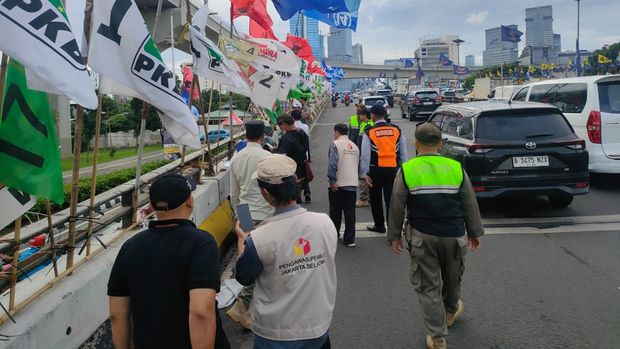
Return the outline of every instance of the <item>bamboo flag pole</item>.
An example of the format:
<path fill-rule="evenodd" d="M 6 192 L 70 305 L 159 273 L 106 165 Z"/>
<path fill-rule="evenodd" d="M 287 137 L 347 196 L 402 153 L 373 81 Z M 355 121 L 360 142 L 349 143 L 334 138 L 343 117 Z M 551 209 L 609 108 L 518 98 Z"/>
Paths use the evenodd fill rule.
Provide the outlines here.
<path fill-rule="evenodd" d="M 89 211 L 88 224 L 86 238 L 86 255 L 88 256 L 91 251 L 91 239 L 93 227 L 95 195 L 96 195 L 97 173 L 97 168 L 99 148 L 99 143 L 101 123 L 102 105 L 102 95 L 98 93 L 98 107 L 96 112 L 95 131 L 95 141 L 93 155 L 93 161 L 91 177 L 91 183 L 90 198 Z"/>
<path fill-rule="evenodd" d="M 210 120 L 211 106 L 214 87 L 214 81 L 212 81 L 211 89 L 209 99 L 208 115 L 205 121 L 205 116 L 204 107 L 202 99 L 202 95 L 201 94 L 200 103 L 201 118 L 203 126 L 205 133 L 205 141 L 207 150 L 208 164 L 208 170 L 210 175 L 215 175 L 211 150 L 210 143 L 208 140 L 208 128 Z M 197 80 L 199 92 L 200 90 L 200 84 Z"/>
<path fill-rule="evenodd" d="M 15 298 L 16 294 L 15 289 L 17 281 L 17 275 L 19 255 L 20 251 L 19 250 L 20 246 L 21 224 L 22 217 L 20 215 L 15 221 L 15 227 L 13 247 L 12 271 L 11 274 L 11 282 L 9 300 L 9 311 L 14 310 L 15 306 Z"/>
<path fill-rule="evenodd" d="M 4 94 L 4 87 L 6 79 L 6 74 L 8 58 L 8 55 L 7 55 L 3 53 L 0 65 L 0 115 L 2 115 L 3 102 Z"/>
<path fill-rule="evenodd" d="M 59 273 L 56 258 L 56 252 L 55 239 L 54 235 L 52 217 L 50 200 L 46 198 L 45 202 L 48 225 L 48 239 L 49 237 L 51 255 L 53 267 L 55 277 L 57 277 Z"/>

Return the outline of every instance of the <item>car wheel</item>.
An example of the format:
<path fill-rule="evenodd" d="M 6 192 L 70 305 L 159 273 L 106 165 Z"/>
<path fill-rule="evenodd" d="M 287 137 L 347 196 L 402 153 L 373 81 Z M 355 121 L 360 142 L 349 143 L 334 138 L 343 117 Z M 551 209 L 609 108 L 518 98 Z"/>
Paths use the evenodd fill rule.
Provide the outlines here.
<path fill-rule="evenodd" d="M 548 198 L 553 206 L 556 207 L 565 207 L 571 204 L 573 200 L 573 195 L 564 193 L 560 193 L 562 194 L 554 194 L 548 195 Z"/>

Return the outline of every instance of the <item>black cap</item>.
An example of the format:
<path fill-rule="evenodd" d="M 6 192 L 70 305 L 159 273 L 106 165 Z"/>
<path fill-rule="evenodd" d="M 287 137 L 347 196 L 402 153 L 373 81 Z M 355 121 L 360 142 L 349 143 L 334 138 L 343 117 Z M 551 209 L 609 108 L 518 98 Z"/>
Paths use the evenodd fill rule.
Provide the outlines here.
<path fill-rule="evenodd" d="M 415 139 L 424 144 L 435 144 L 439 143 L 442 139 L 442 132 L 440 128 L 436 125 L 428 122 L 424 122 L 416 127 L 415 134 Z"/>
<path fill-rule="evenodd" d="M 370 113 L 378 116 L 383 117 L 386 115 L 386 110 L 384 106 L 380 104 L 376 104 L 372 106 L 370 110 Z"/>
<path fill-rule="evenodd" d="M 191 179 L 178 174 L 170 173 L 172 174 L 165 174 L 156 179 L 150 186 L 149 199 L 152 208 L 157 211 L 166 211 L 175 209 L 182 205 L 190 196 L 192 191 L 196 190 L 196 183 Z"/>
<path fill-rule="evenodd" d="M 254 139 L 258 138 L 264 135 L 265 133 L 265 126 L 263 121 L 261 120 L 252 120 L 247 122 L 246 121 L 245 128 L 246 132 L 246 136 L 251 138 Z"/>

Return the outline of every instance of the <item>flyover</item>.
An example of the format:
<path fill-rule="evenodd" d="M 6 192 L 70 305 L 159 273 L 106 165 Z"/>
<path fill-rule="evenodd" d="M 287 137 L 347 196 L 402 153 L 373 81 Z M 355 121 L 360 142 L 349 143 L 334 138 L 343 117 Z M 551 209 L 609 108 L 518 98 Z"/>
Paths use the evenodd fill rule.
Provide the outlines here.
<path fill-rule="evenodd" d="M 391 78 L 395 76 L 400 79 L 407 78 L 415 78 L 417 67 L 410 68 L 406 68 L 402 66 L 378 65 L 370 64 L 356 64 L 339 62 L 328 60 L 326 60 L 326 64 L 342 67 L 344 74 L 344 79 L 352 79 L 371 78 L 384 77 Z M 443 79 L 455 79 L 456 77 L 453 73 L 452 67 L 446 67 L 439 65 L 437 67 L 423 68 L 424 73 L 428 76 L 439 77 Z M 470 68 L 471 73 L 474 73 L 480 70 L 480 68 Z M 461 76 L 461 78 L 469 76 L 470 74 Z"/>

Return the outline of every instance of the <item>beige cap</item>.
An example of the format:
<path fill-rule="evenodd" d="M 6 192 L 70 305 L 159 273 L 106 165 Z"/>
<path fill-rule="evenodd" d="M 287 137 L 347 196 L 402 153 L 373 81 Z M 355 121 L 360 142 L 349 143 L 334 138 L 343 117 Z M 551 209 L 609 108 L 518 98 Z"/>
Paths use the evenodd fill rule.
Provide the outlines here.
<path fill-rule="evenodd" d="M 442 141 L 442 133 L 440 128 L 432 123 L 426 122 L 417 126 L 415 132 L 415 137 L 419 142 L 426 143 L 436 143 Z"/>
<path fill-rule="evenodd" d="M 296 171 L 297 166 L 294 160 L 283 154 L 272 154 L 265 157 L 259 162 L 257 170 L 253 177 L 267 183 L 274 184 L 283 184 L 283 178 L 294 176 Z"/>

